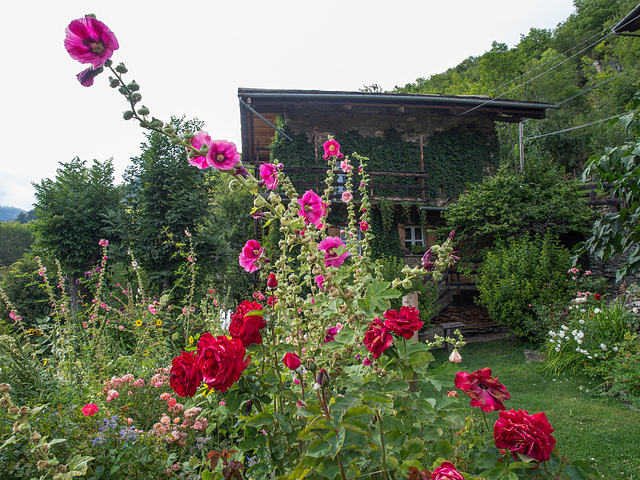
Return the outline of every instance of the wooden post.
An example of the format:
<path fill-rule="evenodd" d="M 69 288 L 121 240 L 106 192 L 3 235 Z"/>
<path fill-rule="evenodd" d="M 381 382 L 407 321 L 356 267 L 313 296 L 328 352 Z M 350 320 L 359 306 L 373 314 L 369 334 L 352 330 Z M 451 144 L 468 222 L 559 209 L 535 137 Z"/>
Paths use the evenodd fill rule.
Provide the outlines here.
<path fill-rule="evenodd" d="M 419 305 L 418 302 L 418 296 L 419 292 L 417 290 L 406 295 L 402 299 L 402 306 L 413 307 L 417 309 Z M 418 336 L 418 332 L 414 332 L 414 334 L 411 340 L 413 343 L 417 343 L 419 341 Z"/>

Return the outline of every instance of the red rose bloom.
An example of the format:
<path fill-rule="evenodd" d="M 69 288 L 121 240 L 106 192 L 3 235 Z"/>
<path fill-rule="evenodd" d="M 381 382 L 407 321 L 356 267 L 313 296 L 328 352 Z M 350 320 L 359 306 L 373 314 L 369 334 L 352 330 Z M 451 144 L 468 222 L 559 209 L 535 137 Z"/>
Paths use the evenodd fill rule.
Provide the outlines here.
<path fill-rule="evenodd" d="M 496 447 L 509 450 L 514 453 L 521 453 L 540 462 L 550 460 L 550 455 L 557 441 L 551 434 L 555 430 L 549 424 L 544 412 L 530 415 L 525 411 L 519 409 L 518 411 L 512 410 L 499 412 L 499 417 L 494 426 L 494 438 Z"/>
<path fill-rule="evenodd" d="M 490 412 L 496 410 L 506 410 L 502 401 L 510 399 L 510 395 L 507 391 L 505 386 L 499 382 L 497 377 L 492 377 L 490 369 L 486 367 L 472 373 L 462 372 L 456 373 L 455 386 L 461 390 L 472 399 L 471 404 L 472 407 L 479 407 L 485 412 Z"/>
<path fill-rule="evenodd" d="M 246 367 L 251 361 L 247 358 L 245 361 L 245 349 L 239 339 L 229 339 L 225 334 L 214 338 L 210 333 L 203 334 L 198 342 L 198 354 L 197 363 L 202 372 L 202 379 L 207 385 L 209 389 L 214 389 L 223 393 L 238 380 Z"/>
<path fill-rule="evenodd" d="M 290 369 L 291 370 L 295 370 L 299 368 L 301 364 L 301 361 L 299 357 L 294 353 L 287 352 L 284 356 L 282 360 L 286 367 Z"/>
<path fill-rule="evenodd" d="M 182 352 L 181 356 L 175 357 L 172 361 L 172 366 L 170 372 L 170 386 L 179 397 L 192 397 L 196 392 L 202 381 L 203 375 L 197 363 L 197 358 L 190 352 Z"/>
<path fill-rule="evenodd" d="M 393 338 L 390 331 L 377 316 L 371 323 L 364 337 L 364 343 L 375 359 L 379 358 L 382 353 L 393 343 Z"/>
<path fill-rule="evenodd" d="M 432 474 L 432 480 L 465 480 L 463 476 L 456 468 L 452 463 L 448 462 L 442 462 L 441 466 L 435 469 Z"/>
<path fill-rule="evenodd" d="M 243 301 L 237 308 L 231 319 L 229 327 L 229 332 L 232 338 L 241 340 L 243 347 L 247 347 L 253 343 L 262 344 L 262 338 L 260 330 L 266 326 L 266 322 L 262 316 L 258 315 L 248 315 L 249 313 L 262 310 L 262 304 L 255 302 Z"/>
<path fill-rule="evenodd" d="M 278 285 L 277 279 L 275 274 L 274 273 L 270 273 L 268 276 L 267 283 L 267 287 L 271 289 L 273 289 L 277 287 Z"/>
<path fill-rule="evenodd" d="M 385 320 L 384 325 L 389 329 L 398 335 L 403 337 L 408 340 L 412 338 L 414 332 L 419 331 L 425 323 L 419 320 L 419 312 L 416 308 L 403 306 L 399 311 L 393 310 L 389 310 L 384 313 Z"/>

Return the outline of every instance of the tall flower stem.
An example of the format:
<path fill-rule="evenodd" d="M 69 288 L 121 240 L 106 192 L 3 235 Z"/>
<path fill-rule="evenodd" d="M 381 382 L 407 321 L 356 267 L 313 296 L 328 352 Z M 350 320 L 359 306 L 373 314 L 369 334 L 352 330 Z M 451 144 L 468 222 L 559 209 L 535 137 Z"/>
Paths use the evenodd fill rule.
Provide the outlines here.
<path fill-rule="evenodd" d="M 380 411 L 377 406 L 375 407 L 376 415 L 378 420 L 380 431 L 381 450 L 382 454 L 382 468 L 386 476 L 387 480 L 391 480 L 389 473 L 386 466 L 386 453 L 384 440 L 383 429 Z"/>

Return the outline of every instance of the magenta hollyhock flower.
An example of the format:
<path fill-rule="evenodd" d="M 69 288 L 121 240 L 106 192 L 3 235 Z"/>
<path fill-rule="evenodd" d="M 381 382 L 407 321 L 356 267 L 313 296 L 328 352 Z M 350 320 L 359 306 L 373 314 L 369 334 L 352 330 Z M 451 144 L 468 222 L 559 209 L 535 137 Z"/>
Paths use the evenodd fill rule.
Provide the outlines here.
<path fill-rule="evenodd" d="M 102 67 L 95 69 L 93 67 L 89 67 L 76 75 L 78 80 L 83 86 L 88 87 L 92 86 L 94 82 L 95 77 L 104 71 L 104 68 Z"/>
<path fill-rule="evenodd" d="M 341 198 L 344 203 L 348 203 L 353 199 L 353 195 L 351 192 L 347 191 L 345 191 L 344 193 L 343 191 Z"/>
<path fill-rule="evenodd" d="M 455 386 L 472 399 L 470 405 L 473 407 L 480 407 L 483 412 L 491 412 L 497 410 L 506 410 L 503 401 L 510 399 L 510 395 L 503 384 L 499 382 L 497 377 L 492 377 L 490 368 L 486 367 L 472 373 L 462 372 L 456 373 Z"/>
<path fill-rule="evenodd" d="M 339 143 L 335 139 L 330 139 L 324 143 L 323 147 L 325 153 L 323 157 L 324 159 L 328 159 L 333 156 L 338 158 L 342 158 L 343 154 L 339 151 L 340 147 Z"/>
<path fill-rule="evenodd" d="M 205 145 L 210 146 L 212 142 L 210 135 L 205 131 L 199 131 L 191 141 L 191 145 L 194 149 L 199 150 Z M 190 164 L 197 167 L 201 169 L 207 168 L 209 166 L 206 155 L 201 155 L 194 158 L 190 158 L 189 161 Z"/>
<path fill-rule="evenodd" d="M 346 258 L 349 254 L 349 252 L 345 251 L 339 254 L 334 250 L 345 246 L 340 238 L 341 237 L 327 237 L 318 244 L 318 250 L 325 250 L 325 267 L 335 267 L 337 268 L 341 266 Z"/>
<path fill-rule="evenodd" d="M 261 179 L 264 180 L 266 188 L 273 190 L 277 187 L 278 183 L 277 174 L 277 168 L 274 164 L 266 163 L 260 165 L 259 170 Z"/>
<path fill-rule="evenodd" d="M 95 70 L 100 67 L 112 56 L 114 51 L 118 49 L 119 45 L 115 35 L 104 23 L 91 16 L 86 16 L 82 18 L 74 20 L 68 25 L 65 31 L 66 35 L 64 42 L 65 48 L 71 57 L 81 63 L 85 64 L 90 63 Z"/>
<path fill-rule="evenodd" d="M 231 170 L 239 164 L 241 156 L 234 143 L 224 140 L 214 140 L 211 144 L 206 157 L 208 165 L 220 170 Z"/>
<path fill-rule="evenodd" d="M 325 290 L 324 285 L 324 276 L 322 275 L 317 275 L 314 279 L 319 289 L 324 291 Z"/>
<path fill-rule="evenodd" d="M 260 268 L 259 258 L 262 256 L 263 250 L 259 242 L 255 240 L 248 240 L 245 245 L 239 257 L 239 263 L 247 272 L 252 273 Z"/>
<path fill-rule="evenodd" d="M 104 239 L 100 239 L 98 243 L 100 247 L 101 246 L 104 247 L 108 246 L 108 240 Z"/>
<path fill-rule="evenodd" d="M 421 261 L 423 268 L 424 268 L 428 271 L 432 271 L 434 267 L 434 263 L 431 261 L 433 253 L 431 248 L 429 248 L 425 254 L 423 256 Z"/>
<path fill-rule="evenodd" d="M 370 227 L 368 223 L 364 221 L 361 221 L 360 223 L 360 227 L 361 231 L 366 232 Z"/>
<path fill-rule="evenodd" d="M 320 196 L 319 196 L 312 190 L 308 190 L 302 197 L 297 200 L 301 208 L 298 213 L 300 217 L 304 218 L 306 224 L 314 224 L 318 229 L 322 218 L 326 213 L 326 206 L 323 202 Z"/>

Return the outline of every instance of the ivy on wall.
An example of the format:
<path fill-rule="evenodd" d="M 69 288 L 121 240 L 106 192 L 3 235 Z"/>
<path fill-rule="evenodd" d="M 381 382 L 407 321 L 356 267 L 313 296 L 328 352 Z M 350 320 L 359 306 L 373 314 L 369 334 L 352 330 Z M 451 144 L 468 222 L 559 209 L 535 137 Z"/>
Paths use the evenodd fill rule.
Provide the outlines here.
<path fill-rule="evenodd" d="M 436 203 L 437 199 L 456 197 L 463 192 L 466 182 L 475 183 L 481 181 L 486 168 L 493 169 L 497 163 L 497 142 L 481 134 L 453 130 L 442 132 L 437 132 L 427 139 L 423 147 L 424 161 L 424 171 L 430 176 L 424 180 L 427 191 L 427 203 Z M 368 171 L 415 172 L 421 171 L 420 147 L 418 143 L 404 140 L 396 130 L 391 129 L 385 132 L 383 137 L 364 137 L 356 131 L 336 133 L 335 137 L 341 146 L 341 150 L 346 156 L 355 152 L 369 158 Z M 315 166 L 315 154 L 313 146 L 305 133 L 294 134 L 279 118 L 279 127 L 294 140 L 289 140 L 277 131 L 271 147 L 271 159 L 281 161 L 285 166 L 296 167 L 306 167 Z M 421 191 L 416 189 L 375 188 L 375 184 L 398 185 L 420 185 L 420 179 L 413 177 L 384 177 L 374 176 L 373 180 L 374 196 L 410 198 L 421 200 L 422 196 Z M 292 182 L 313 182 L 316 178 L 314 173 L 291 173 Z M 322 147 L 319 145 L 319 158 L 322 158 Z"/>

